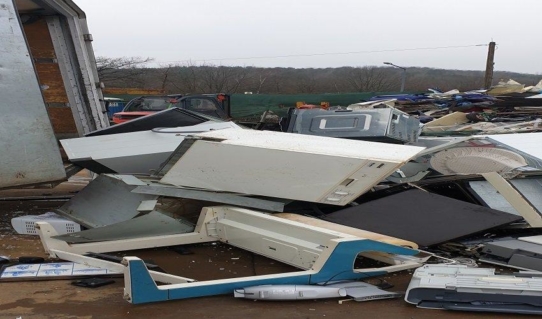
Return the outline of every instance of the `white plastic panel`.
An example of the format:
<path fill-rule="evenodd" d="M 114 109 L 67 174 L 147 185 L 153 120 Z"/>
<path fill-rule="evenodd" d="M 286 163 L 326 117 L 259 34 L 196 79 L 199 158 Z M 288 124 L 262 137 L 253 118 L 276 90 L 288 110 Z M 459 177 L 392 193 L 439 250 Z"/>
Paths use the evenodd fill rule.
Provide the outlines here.
<path fill-rule="evenodd" d="M 0 119 L 0 162 L 3 166 L 0 170 L 0 188 L 56 181 L 65 178 L 65 172 L 58 147 L 46 109 L 28 47 L 12 0 L 0 0 L 0 111 L 2 115 Z"/>
<path fill-rule="evenodd" d="M 351 235 L 308 225 L 284 219 L 278 219 L 272 216 L 249 210 L 230 207 L 214 207 L 217 217 L 217 222 L 212 224 L 217 236 L 221 241 L 240 248 L 248 250 L 279 261 L 304 269 L 309 269 L 319 257 L 330 239 L 353 237 Z"/>
<path fill-rule="evenodd" d="M 216 141 L 196 140 L 162 179 L 162 183 L 219 191 L 224 191 L 315 202 L 323 202 L 336 205 L 346 205 L 392 173 L 405 162 L 418 153 L 423 148 L 356 141 L 283 133 L 240 130 L 225 130 L 221 131 L 198 134 L 198 137 L 231 138 L 220 142 Z"/>

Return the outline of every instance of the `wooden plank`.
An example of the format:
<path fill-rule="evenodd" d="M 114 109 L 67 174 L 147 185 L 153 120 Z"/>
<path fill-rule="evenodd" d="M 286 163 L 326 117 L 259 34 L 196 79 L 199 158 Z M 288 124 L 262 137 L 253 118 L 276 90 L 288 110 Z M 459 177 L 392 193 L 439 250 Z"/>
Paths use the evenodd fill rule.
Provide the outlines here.
<path fill-rule="evenodd" d="M 67 107 L 48 107 L 49 117 L 53 126 L 53 129 L 56 135 L 63 134 L 68 134 L 71 136 L 78 137 L 78 134 L 71 109 Z"/>
<path fill-rule="evenodd" d="M 68 105 L 69 101 L 62 76 L 59 66 L 56 62 L 56 56 L 52 40 L 46 20 L 43 18 L 32 23 L 23 25 L 23 28 L 28 42 L 37 73 L 39 83 L 42 88 L 42 93 L 46 103 L 58 103 Z M 78 133 L 73 114 L 69 107 L 58 107 L 54 106 L 47 109 L 54 132 L 57 138 L 78 137 Z"/>
<path fill-rule="evenodd" d="M 66 91 L 64 85 L 62 77 L 58 64 L 52 63 L 35 63 L 38 74 L 40 84 L 44 89 L 42 90 L 44 97 L 46 103 L 69 103 Z"/>
<path fill-rule="evenodd" d="M 29 24 L 24 24 L 23 27 L 26 37 L 30 47 L 31 53 L 33 58 L 48 58 L 52 59 L 56 58 L 56 56 L 51 38 L 46 21 L 44 18 Z"/>

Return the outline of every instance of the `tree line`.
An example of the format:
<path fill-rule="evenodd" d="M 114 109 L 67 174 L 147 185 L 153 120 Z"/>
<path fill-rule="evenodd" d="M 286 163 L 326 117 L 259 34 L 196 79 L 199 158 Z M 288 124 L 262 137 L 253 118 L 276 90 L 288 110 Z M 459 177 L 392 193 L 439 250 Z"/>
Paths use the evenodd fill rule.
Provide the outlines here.
<path fill-rule="evenodd" d="M 146 65 L 153 61 L 151 58 L 131 57 L 115 58 L 97 57 L 99 79 L 108 87 L 130 88 L 162 89 L 167 93 L 241 93 L 250 92 L 254 94 L 298 94 L 372 92 L 390 92 L 399 91 L 401 82 L 402 70 L 396 68 L 383 66 L 368 66 L 325 68 L 266 68 L 251 66 L 227 66 L 204 63 L 200 64 L 190 63 L 166 65 L 152 68 Z M 484 72 L 471 70 L 454 70 L 413 67 L 407 69 L 405 91 L 410 92 L 425 91 L 429 88 L 437 88 L 445 91 L 453 89 L 464 91 L 482 88 L 484 83 Z M 496 71 L 494 75 L 494 84 L 503 79 L 512 79 L 527 85 L 534 85 L 541 79 L 541 75 Z"/>

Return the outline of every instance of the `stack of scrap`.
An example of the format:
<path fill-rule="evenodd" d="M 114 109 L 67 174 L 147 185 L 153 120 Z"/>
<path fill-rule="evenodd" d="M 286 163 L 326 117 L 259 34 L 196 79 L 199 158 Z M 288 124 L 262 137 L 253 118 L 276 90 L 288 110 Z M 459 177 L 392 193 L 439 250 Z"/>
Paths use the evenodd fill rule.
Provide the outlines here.
<path fill-rule="evenodd" d="M 495 101 L 493 96 L 478 92 L 434 92 L 430 95 L 383 96 L 342 109 L 293 109 L 279 123 L 283 132 L 245 129 L 233 123 L 210 119 L 189 112 L 169 111 L 174 119 L 160 126 L 162 114 L 90 134 L 86 137 L 61 141 L 71 162 L 99 174 L 95 180 L 54 212 L 85 227 L 82 231 L 61 234 L 47 222 L 35 222 L 44 248 L 52 257 L 124 274 L 126 299 L 135 304 L 234 293 L 236 297 L 264 300 L 293 300 L 348 297 L 358 301 L 393 298 L 400 295 L 360 281 L 364 278 L 417 268 L 404 300 L 419 307 L 454 310 L 538 313 L 539 305 L 533 304 L 517 290 L 501 284 L 502 296 L 493 293 L 491 281 L 500 282 L 491 268 L 474 270 L 468 268 L 482 263 L 532 271 L 542 271 L 542 203 L 539 195 L 542 191 L 542 133 L 498 134 L 513 126 L 480 130 L 493 133 L 468 136 L 438 136 L 471 124 L 472 114 L 458 110 L 423 124 L 420 116 L 403 112 L 410 104 L 420 108 L 429 103 L 455 103 L 455 108 L 480 107 Z M 83 255 L 204 243 L 219 242 L 246 250 L 294 267 L 299 270 L 293 272 L 203 281 L 153 271 L 139 257 L 124 257 L 122 265 Z M 517 275 L 503 278 L 533 285 L 530 294 L 542 294 L 534 279 Z M 477 302 L 499 302 L 506 297 L 514 302 L 491 309 Z M 466 293 L 458 283 L 468 290 L 480 285 L 478 292 Z M 435 137 L 420 136 L 422 130 L 427 133 L 435 133 Z M 429 259 L 446 265 L 426 265 Z M 427 279 L 437 275 L 438 283 Z"/>
<path fill-rule="evenodd" d="M 432 136 L 460 136 L 482 134 L 497 134 L 534 132 L 542 130 L 542 81 L 531 87 L 512 80 L 500 82 L 488 90 L 478 90 L 463 92 L 452 90 L 444 92 L 436 89 L 429 89 L 430 93 L 386 95 L 374 96 L 367 102 L 363 102 L 350 105 L 346 109 L 355 110 L 364 110 L 376 108 L 395 108 L 419 119 L 424 125 L 421 131 L 421 135 Z"/>

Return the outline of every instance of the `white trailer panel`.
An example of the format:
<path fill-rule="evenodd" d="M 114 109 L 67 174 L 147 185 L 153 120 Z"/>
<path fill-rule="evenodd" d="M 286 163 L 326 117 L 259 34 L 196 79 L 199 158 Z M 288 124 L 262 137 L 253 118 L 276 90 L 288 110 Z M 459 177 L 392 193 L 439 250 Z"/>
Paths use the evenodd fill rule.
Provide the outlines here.
<path fill-rule="evenodd" d="M 36 77 L 36 73 L 13 0 L 0 0 L 0 111 L 2 115 L 0 119 L 0 162 L 3 166 L 0 170 L 0 188 L 62 180 L 66 176 L 59 150 L 47 112 L 39 83 Z"/>

